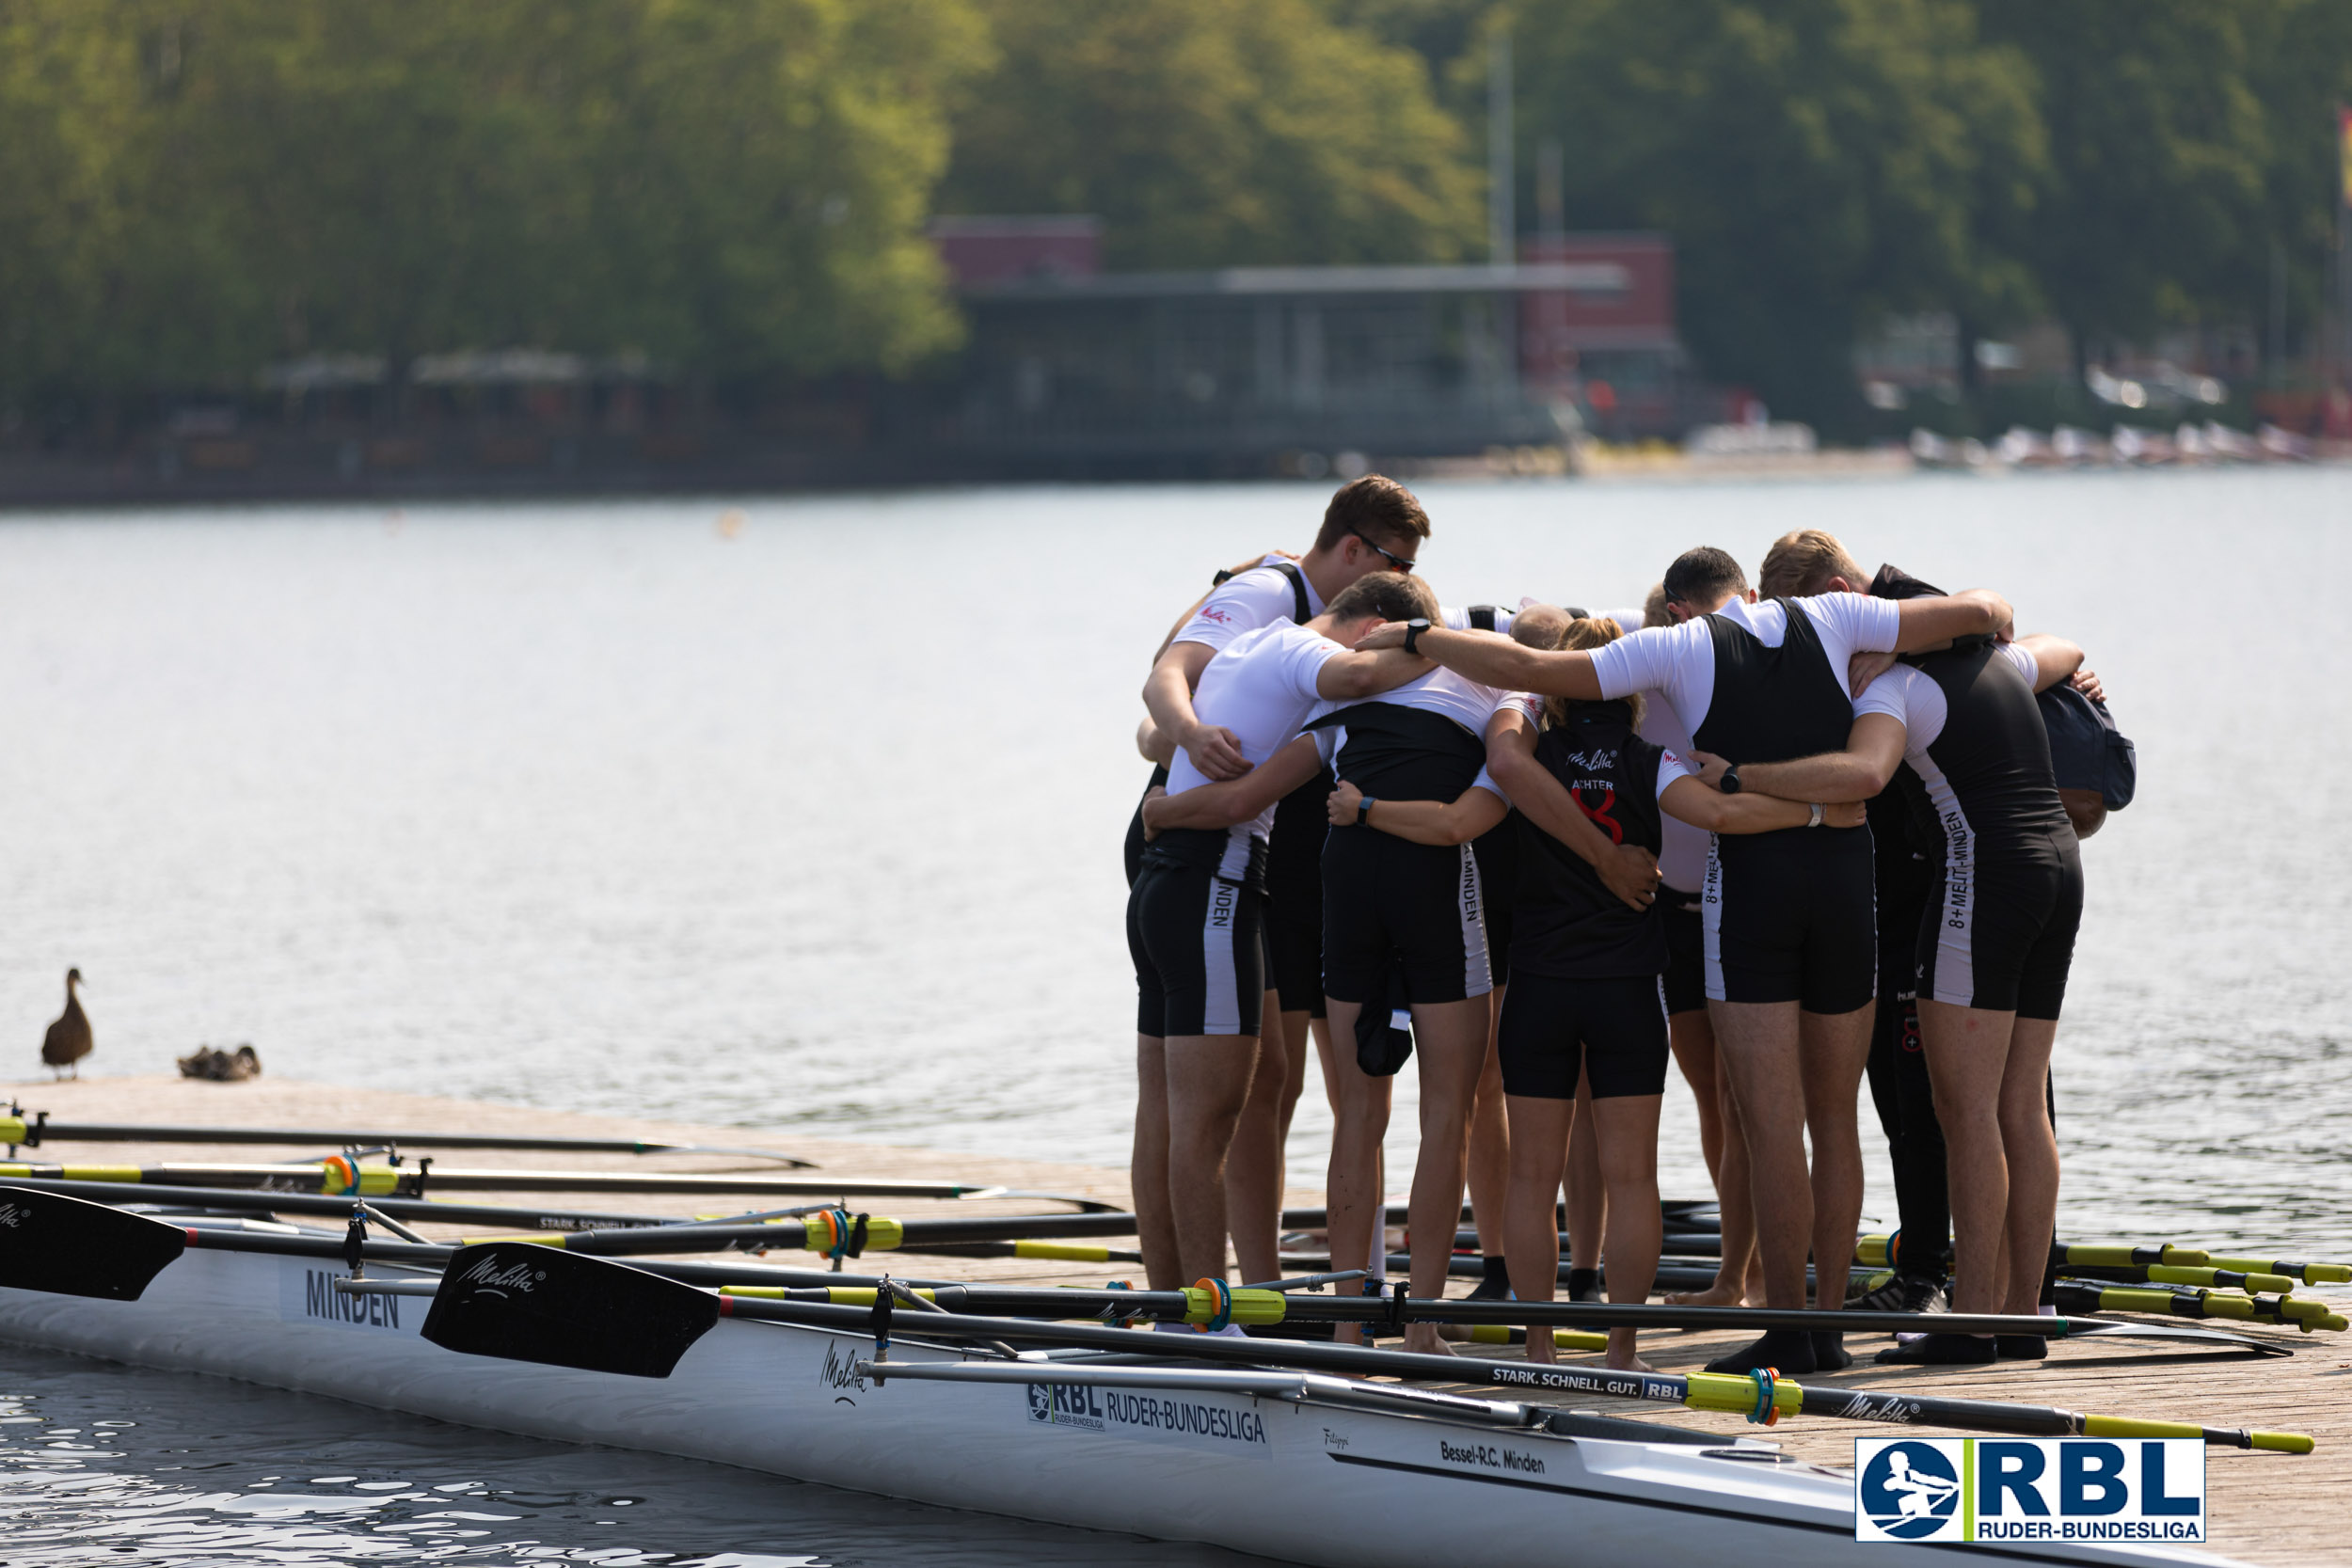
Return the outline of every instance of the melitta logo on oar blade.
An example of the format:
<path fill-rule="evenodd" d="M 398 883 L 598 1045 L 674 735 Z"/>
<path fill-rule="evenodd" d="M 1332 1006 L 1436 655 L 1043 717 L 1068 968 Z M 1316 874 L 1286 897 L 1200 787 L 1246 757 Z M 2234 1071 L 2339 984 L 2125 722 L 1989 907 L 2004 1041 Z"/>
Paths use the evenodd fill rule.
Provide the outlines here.
<path fill-rule="evenodd" d="M 136 1300 L 158 1273 L 179 1258 L 187 1243 L 181 1228 L 95 1202 L 18 1187 L 0 1187 L 0 1286 L 112 1300 Z"/>
<path fill-rule="evenodd" d="M 644 1377 L 668 1377 L 684 1353 L 717 1322 L 720 1307 L 716 1296 L 630 1266 L 528 1243 L 493 1242 L 462 1248 L 451 1259 L 421 1332 L 425 1338 L 454 1352 Z"/>

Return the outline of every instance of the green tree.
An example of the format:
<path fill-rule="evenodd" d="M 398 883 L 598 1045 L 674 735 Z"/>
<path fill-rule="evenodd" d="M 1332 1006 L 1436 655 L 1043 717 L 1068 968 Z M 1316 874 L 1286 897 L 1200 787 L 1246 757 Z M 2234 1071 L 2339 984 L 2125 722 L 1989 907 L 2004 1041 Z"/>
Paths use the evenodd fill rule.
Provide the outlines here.
<path fill-rule="evenodd" d="M 111 305 L 119 304 L 117 270 L 135 208 L 130 127 L 141 99 L 139 44 L 104 9 L 66 0 L 0 0 L 0 410 L 13 409 L 40 388 L 61 389 L 87 374 Z"/>
<path fill-rule="evenodd" d="M 1307 0 L 986 0 L 1001 59 L 994 72 L 970 91 L 955 119 L 956 154 L 940 200 L 952 213 L 1093 213 L 1104 219 L 1106 260 L 1122 268 L 1181 268 L 1248 263 L 1334 263 L 1456 259 L 1477 245 L 1482 179 L 1466 161 L 1464 133 L 1435 103 L 1421 58 L 1336 24 Z"/>
<path fill-rule="evenodd" d="M 2050 131 L 2044 221 L 2030 226 L 2024 249 L 2050 306 L 2074 335 L 2078 357 L 2098 342 L 2144 338 L 2161 326 L 2248 312 L 2267 278 L 2272 134 L 2258 87 L 2257 51 L 2266 40 L 2272 68 L 2293 71 L 2294 31 L 2275 26 L 2285 9 L 2301 9 L 2308 20 L 2321 8 L 2222 0 L 2138 0 L 2133 4 L 2041 4 L 2034 0 L 1979 0 L 1985 33 L 2027 54 L 2038 70 L 2040 111 Z"/>
<path fill-rule="evenodd" d="M 2046 156 L 2029 68 L 2017 51 L 1980 41 L 1971 8 L 1960 0 L 1686 0 L 1666 8 L 1622 0 L 1520 0 L 1503 14 L 1514 34 L 1522 150 L 1539 135 L 1558 136 L 1565 150 L 1566 209 L 1571 227 L 1661 229 L 1677 242 L 1683 332 L 1708 374 L 1754 387 L 1777 410 L 1844 431 L 1860 411 L 1850 357 L 1856 330 L 1879 310 L 1948 307 L 1989 320 L 2030 306 L 2034 279 L 2004 243 L 2025 228 Z"/>
<path fill-rule="evenodd" d="M 399 364 L 426 350 L 506 344 L 646 355 L 675 369 L 723 377 L 903 365 L 952 342 L 960 327 L 922 225 L 947 156 L 947 95 L 989 58 L 984 27 L 962 0 L 437 0 L 401 6 L 288 6 L 278 0 L 137 0 L 111 8 L 51 0 L 0 0 L 0 341 L 8 351 L 0 388 L 48 373 L 100 386 L 246 384 L 262 363 L 312 351 L 382 353 Z"/>

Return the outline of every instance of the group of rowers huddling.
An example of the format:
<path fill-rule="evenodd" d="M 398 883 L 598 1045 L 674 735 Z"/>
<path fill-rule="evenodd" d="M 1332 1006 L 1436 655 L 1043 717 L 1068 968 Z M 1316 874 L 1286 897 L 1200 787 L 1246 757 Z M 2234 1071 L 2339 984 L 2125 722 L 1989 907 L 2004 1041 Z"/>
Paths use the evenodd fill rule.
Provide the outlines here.
<path fill-rule="evenodd" d="M 1904 1226 L 1896 1275 L 1862 1300 L 1874 1309 L 1942 1310 L 1949 1236 L 1953 1310 L 2033 1313 L 2051 1249 L 2059 1171 L 2046 1082 L 2084 893 L 2076 843 L 2105 814 L 2098 788 L 2060 790 L 2045 709 L 2105 707 L 2074 643 L 2013 632 L 2010 604 L 1985 589 L 1946 594 L 1890 567 L 1867 577 L 1833 535 L 1804 530 L 1773 544 L 1754 587 L 1730 554 L 1703 546 L 1676 557 L 1643 608 L 1594 611 L 1536 602 L 1446 610 L 1414 568 L 1431 523 L 1406 488 L 1375 474 L 1337 491 L 1311 549 L 1221 571 L 1155 657 L 1137 746 L 1160 767 L 1129 833 L 1127 931 L 1139 990 L 1134 1196 L 1147 1275 L 1159 1291 L 1226 1276 L 1229 1239 L 1244 1282 L 1278 1280 L 1284 1144 L 1312 1038 L 1336 1121 L 1327 1187 L 1329 1267 L 1386 1289 L 1385 1136 L 1394 1073 L 1417 1061 L 1421 1144 L 1407 1208 L 1412 1297 L 1442 1295 L 1468 1183 L 1489 1296 L 1550 1301 L 1561 1280 L 1559 1197 L 1566 1182 L 1570 1294 L 1589 1299 L 1602 1255 L 1609 1301 L 1646 1302 L 1661 1254 L 1656 1146 L 1670 1046 L 1692 1085 L 1722 1214 L 1723 1258 L 1713 1287 L 1682 1301 L 1804 1308 L 1811 1259 L 1820 1309 L 1844 1308 L 1865 1188 L 1856 1106 L 1866 1068 L 1891 1143 Z M 1709 1368 L 1808 1372 L 1849 1365 L 1840 1334 L 1773 1330 Z M 1960 1364 L 2042 1354 L 2042 1339 L 1926 1334 L 1880 1358 Z M 1640 1370 L 1633 1330 L 1611 1331 L 1608 1365 Z M 1438 1324 L 1410 1323 L 1408 1350 L 1445 1352 Z M 1550 1360 L 1550 1334 L 1534 1332 L 1527 1355 Z"/>

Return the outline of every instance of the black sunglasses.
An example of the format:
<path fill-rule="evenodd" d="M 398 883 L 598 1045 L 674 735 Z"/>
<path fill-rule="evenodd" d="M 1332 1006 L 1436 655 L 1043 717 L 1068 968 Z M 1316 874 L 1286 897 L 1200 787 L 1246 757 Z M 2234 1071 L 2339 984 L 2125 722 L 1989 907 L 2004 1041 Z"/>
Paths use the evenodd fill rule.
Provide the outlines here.
<path fill-rule="evenodd" d="M 1414 570 L 1415 562 L 1410 559 L 1400 557 L 1360 534 L 1355 535 L 1360 543 L 1381 556 L 1397 571 L 1404 574 L 1409 574 Z"/>

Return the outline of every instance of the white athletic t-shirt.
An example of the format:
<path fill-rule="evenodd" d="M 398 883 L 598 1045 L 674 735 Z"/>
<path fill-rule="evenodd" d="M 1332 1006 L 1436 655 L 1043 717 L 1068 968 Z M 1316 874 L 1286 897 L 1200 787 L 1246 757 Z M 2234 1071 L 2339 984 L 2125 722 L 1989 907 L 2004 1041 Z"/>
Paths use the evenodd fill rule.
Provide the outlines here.
<path fill-rule="evenodd" d="M 1713 695 L 1715 656 L 1712 632 L 1702 616 L 1667 627 L 1645 628 L 1593 651 L 1592 659 L 1604 697 L 1620 698 L 1640 692 L 1661 694 L 1692 736 L 1704 723 Z M 1793 600 L 1810 621 L 1834 673 L 1843 683 L 1850 659 L 1854 653 L 1892 651 L 1899 635 L 1899 612 L 1896 601 L 1851 593 L 1833 593 Z M 1754 603 L 1735 598 L 1716 611 L 1746 628 L 1769 648 L 1784 642 L 1788 626 L 1780 601 Z"/>
<path fill-rule="evenodd" d="M 1202 722 L 1223 726 L 1233 734 L 1245 758 L 1255 767 L 1297 736 L 1311 710 L 1323 702 L 1315 682 L 1326 660 L 1345 650 L 1339 643 L 1285 618 L 1234 636 L 1204 669 L 1193 703 Z M 1167 793 L 1174 796 L 1210 782 L 1181 748 L 1170 765 Z M 1271 805 L 1253 822 L 1235 825 L 1234 833 L 1269 837 L 1275 810 Z"/>
<path fill-rule="evenodd" d="M 1661 846 L 1658 861 L 1664 887 L 1695 897 L 1703 885 L 1711 834 L 1706 831 L 1661 811 Z M 1653 692 L 1645 700 L 1638 734 L 1678 761 L 1694 750 L 1688 733 L 1672 705 Z M 1668 780 L 1663 777 L 1661 762 L 1661 795 Z M 1683 773 L 1693 771 L 1684 764 Z"/>
<path fill-rule="evenodd" d="M 1174 642 L 1198 642 L 1220 651 L 1243 633 L 1279 622 L 1290 622 L 1296 611 L 1296 596 L 1290 578 L 1274 564 L 1287 558 L 1270 554 L 1256 567 L 1237 575 L 1214 589 L 1203 604 L 1177 633 Z M 1320 614 L 1325 607 L 1312 583 L 1302 575 L 1311 615 Z"/>
<path fill-rule="evenodd" d="M 1948 702 L 1939 683 L 1916 667 L 1899 664 L 1871 682 L 1854 705 L 1855 717 L 1874 713 L 1891 716 L 1905 726 L 1905 756 L 1922 756 L 1939 736 L 1948 717 Z M 2030 689 L 2039 682 L 2039 666 L 2033 656 L 2015 642 L 2001 644 L 1997 651 L 2017 668 Z"/>

